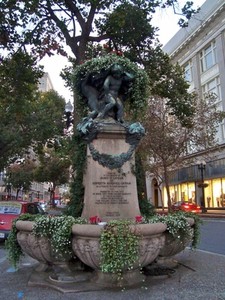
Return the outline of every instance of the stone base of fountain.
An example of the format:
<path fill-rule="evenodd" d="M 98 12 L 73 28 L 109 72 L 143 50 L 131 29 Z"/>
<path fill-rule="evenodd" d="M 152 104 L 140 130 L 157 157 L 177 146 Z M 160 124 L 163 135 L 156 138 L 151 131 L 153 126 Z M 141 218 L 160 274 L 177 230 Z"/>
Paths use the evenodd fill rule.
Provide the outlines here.
<path fill-rule="evenodd" d="M 54 289 L 63 293 L 72 293 L 89 291 L 100 290 L 103 288 L 99 287 L 95 284 L 90 281 L 90 278 L 92 274 L 91 272 L 83 273 L 85 272 L 81 271 L 72 272 L 73 277 L 73 281 L 58 280 L 54 280 L 54 276 L 52 272 L 53 271 L 49 271 L 41 272 L 33 271 L 28 282 L 28 286 L 33 287 L 45 287 Z"/>
<path fill-rule="evenodd" d="M 139 269 L 135 269 L 135 270 L 126 271 L 126 272 L 122 274 L 122 279 L 118 279 L 117 275 L 116 274 L 104 273 L 100 271 L 96 270 L 93 275 L 92 281 L 101 286 L 108 287 L 127 287 L 145 283 L 146 277 Z"/>

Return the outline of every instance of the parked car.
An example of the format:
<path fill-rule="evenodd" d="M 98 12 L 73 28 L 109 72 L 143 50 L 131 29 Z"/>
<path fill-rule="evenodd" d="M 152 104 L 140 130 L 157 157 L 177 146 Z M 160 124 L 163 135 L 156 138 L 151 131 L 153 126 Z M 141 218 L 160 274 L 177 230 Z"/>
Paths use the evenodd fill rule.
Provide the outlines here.
<path fill-rule="evenodd" d="M 37 201 L 33 202 L 39 204 L 44 211 L 46 211 L 47 207 L 47 202 L 45 201 Z"/>
<path fill-rule="evenodd" d="M 189 202 L 185 201 L 179 201 L 175 203 L 171 207 L 173 211 L 183 211 L 187 212 L 200 213 L 201 211 L 201 207 L 194 203 Z"/>
<path fill-rule="evenodd" d="M 0 240 L 5 240 L 8 236 L 11 230 L 13 220 L 17 218 L 22 214 L 26 213 L 35 214 L 46 214 L 45 212 L 38 203 L 27 202 L 23 201 L 0 201 Z"/>

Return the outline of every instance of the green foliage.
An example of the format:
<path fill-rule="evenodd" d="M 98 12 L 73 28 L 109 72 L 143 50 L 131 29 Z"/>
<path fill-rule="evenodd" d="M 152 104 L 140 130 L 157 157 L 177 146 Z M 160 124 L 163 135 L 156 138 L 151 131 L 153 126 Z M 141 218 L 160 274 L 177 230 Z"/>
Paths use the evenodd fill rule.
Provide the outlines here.
<path fill-rule="evenodd" d="M 187 127 L 191 126 L 191 122 L 194 112 L 195 94 L 188 93 L 189 84 L 185 79 L 183 75 L 183 70 L 178 64 L 174 65 L 167 54 L 163 52 L 161 48 L 158 46 L 154 49 L 145 50 L 145 60 L 142 60 L 149 78 L 149 91 L 150 95 L 154 98 L 155 96 L 167 99 L 166 105 L 171 108 L 170 114 L 175 115 L 180 121 L 182 125 Z"/>
<path fill-rule="evenodd" d="M 133 223 L 125 220 L 121 221 L 120 220 L 116 221 L 115 220 L 109 222 L 104 228 L 101 235 L 100 240 L 101 264 L 101 268 L 102 272 L 109 273 L 113 273 L 117 275 L 117 280 L 122 279 L 122 275 L 125 270 L 132 270 L 134 263 L 138 262 L 138 255 L 139 235 L 133 232 L 129 226 Z"/>
<path fill-rule="evenodd" d="M 23 163 L 19 164 L 15 163 L 10 165 L 6 170 L 7 179 L 6 184 L 11 184 L 13 188 L 15 188 L 18 192 L 21 188 L 25 191 L 29 190 L 30 187 L 34 178 L 34 175 L 33 175 L 35 167 L 36 167 L 35 163 L 31 160 L 25 160 Z"/>
<path fill-rule="evenodd" d="M 196 249 L 198 244 L 199 244 L 200 238 L 200 227 L 203 222 L 201 218 L 196 213 L 188 212 L 183 212 L 179 211 L 181 212 L 174 212 L 177 214 L 183 215 L 184 217 L 188 217 L 193 218 L 195 222 L 193 226 L 192 227 L 194 230 L 192 239 L 192 243 L 191 245 L 193 249 Z"/>
<path fill-rule="evenodd" d="M 38 79 L 43 75 L 40 69 L 36 67 L 36 61 L 29 55 L 20 51 L 1 60 L 0 69 L 0 169 L 6 166 L 10 157 L 14 157 L 24 149 L 27 149 L 33 139 L 35 139 L 36 133 L 31 129 L 33 121 L 33 113 L 35 115 L 34 104 L 37 99 L 37 85 Z"/>
<path fill-rule="evenodd" d="M 34 108 L 35 114 L 33 112 L 32 117 L 33 123 L 30 124 L 30 130 L 33 130 L 35 133 L 36 140 L 42 144 L 44 144 L 48 139 L 58 137 L 63 135 L 63 130 L 65 127 L 65 123 L 63 119 L 64 112 L 65 108 L 65 99 L 61 96 L 54 90 L 49 90 L 51 91 L 45 92 L 40 94 L 38 98 L 35 102 Z"/>
<path fill-rule="evenodd" d="M 132 0 L 130 1 L 82 1 L 84 0 L 74 1 L 70 0 L 66 1 L 51 0 L 50 2 L 45 0 L 5 0 L 0 2 L 0 47 L 7 48 L 8 51 L 12 51 L 18 47 L 26 47 L 28 44 L 33 54 L 42 57 L 45 55 L 51 56 L 55 53 L 66 55 L 63 47 L 65 43 L 69 45 L 76 59 L 77 63 L 81 63 L 85 58 L 88 43 L 92 41 L 97 43 L 110 38 L 116 47 L 123 46 L 128 51 L 150 43 L 153 35 L 153 30 L 149 23 L 157 7 L 163 9 L 170 7 L 174 7 L 180 2 L 177 0 L 163 0 L 141 1 Z M 186 22 L 196 11 L 193 7 L 193 3 L 188 0 L 182 11 L 183 17 L 180 21 L 181 26 L 186 26 Z M 92 32 L 97 28 L 100 32 Z M 82 29 L 77 31 L 77 27 Z"/>
<path fill-rule="evenodd" d="M 63 121 L 62 116 L 64 112 L 65 100 L 54 91 L 50 91 L 46 93 L 38 93 L 38 80 L 44 74 L 36 65 L 36 60 L 27 54 L 20 51 L 18 52 L 3 59 L 0 68 L 0 156 L 0 169 L 8 165 L 9 161 L 17 157 L 22 156 L 24 152 L 31 146 L 36 151 L 41 143 L 42 146 L 48 139 L 58 135 L 62 135 L 63 131 Z"/>
<path fill-rule="evenodd" d="M 121 3 L 113 12 L 106 14 L 105 19 L 100 19 L 96 22 L 98 27 L 101 34 L 106 32 L 109 36 L 118 49 L 122 49 L 122 47 L 126 47 L 126 49 L 139 47 L 144 44 L 145 40 L 150 38 L 151 40 L 154 36 L 154 28 L 150 24 L 150 17 L 148 13 L 146 8 L 134 5 L 130 3 Z"/>
<path fill-rule="evenodd" d="M 146 176 L 144 168 L 142 159 L 139 151 L 136 151 L 135 156 L 135 169 L 133 170 L 136 177 L 137 184 L 137 188 L 139 203 L 140 201 L 140 200 L 144 199 L 147 197 L 146 192 L 146 184 L 145 179 L 146 181 Z"/>
<path fill-rule="evenodd" d="M 58 259 L 63 259 L 72 257 L 72 249 L 71 232 L 73 224 L 84 224 L 88 222 L 80 217 L 76 219 L 71 216 L 57 216 L 53 217 L 44 215 L 36 219 L 33 228 L 33 234 L 38 237 L 47 237 L 50 241 L 54 257 Z"/>
<path fill-rule="evenodd" d="M 80 217 L 82 212 L 83 206 L 84 197 L 84 193 L 83 178 L 86 166 L 86 145 L 82 139 L 79 135 L 74 135 L 72 140 L 71 143 L 71 150 L 73 154 L 72 157 L 72 164 L 74 173 L 72 177 L 71 188 L 70 193 L 71 191 L 71 197 L 70 195 L 71 200 L 68 205 L 67 208 L 66 214 L 71 215 L 75 217 Z"/>
<path fill-rule="evenodd" d="M 141 214 L 143 217 L 148 219 L 149 218 L 155 215 L 156 213 L 156 211 L 154 205 L 151 204 L 149 200 L 144 198 L 145 199 L 140 199 L 139 197 L 139 206 Z"/>
<path fill-rule="evenodd" d="M 24 255 L 22 250 L 20 246 L 17 241 L 17 233 L 18 231 L 16 227 L 16 222 L 19 220 L 30 221 L 34 221 L 37 216 L 35 215 L 27 214 L 23 214 L 13 221 L 12 228 L 12 229 L 6 241 L 5 242 L 6 249 L 7 251 L 7 256 L 11 264 L 16 268 L 17 268 L 19 262 L 22 256 Z"/>
<path fill-rule="evenodd" d="M 157 214 L 147 220 L 147 222 L 152 223 L 162 222 L 163 223 L 167 225 L 167 230 L 174 238 L 179 240 L 182 242 L 189 240 L 191 240 L 191 246 L 195 249 L 199 240 L 200 224 L 200 219 L 194 214 L 187 213 L 181 212 L 177 212 L 179 213 L 173 213 L 166 215 L 161 215 Z M 188 222 L 187 217 L 189 217 L 194 218 L 194 219 L 196 223 L 194 227 L 191 227 L 189 223 Z"/>
<path fill-rule="evenodd" d="M 53 182 L 54 187 L 63 184 L 67 183 L 69 179 L 69 175 L 70 159 L 62 152 L 58 151 L 58 152 L 53 149 L 46 149 L 40 157 L 39 155 L 40 162 L 35 171 L 34 176 L 35 180 L 39 182 Z"/>

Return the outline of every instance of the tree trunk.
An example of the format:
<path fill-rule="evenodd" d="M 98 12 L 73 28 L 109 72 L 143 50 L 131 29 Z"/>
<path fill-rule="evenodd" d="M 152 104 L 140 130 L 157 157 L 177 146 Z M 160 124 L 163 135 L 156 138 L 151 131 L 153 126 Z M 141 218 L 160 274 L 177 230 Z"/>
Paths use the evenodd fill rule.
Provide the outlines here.
<path fill-rule="evenodd" d="M 172 205 L 170 196 L 169 183 L 167 171 L 164 167 L 164 177 L 166 189 L 168 201 L 168 212 L 171 212 L 171 205 Z"/>

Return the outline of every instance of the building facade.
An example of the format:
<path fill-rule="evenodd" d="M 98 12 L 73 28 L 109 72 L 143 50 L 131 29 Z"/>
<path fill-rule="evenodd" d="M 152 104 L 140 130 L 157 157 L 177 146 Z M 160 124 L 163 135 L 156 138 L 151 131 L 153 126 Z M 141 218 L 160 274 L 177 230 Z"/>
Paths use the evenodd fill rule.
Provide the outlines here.
<path fill-rule="evenodd" d="M 200 12 L 191 19 L 188 27 L 180 29 L 164 47 L 163 49 L 170 57 L 173 63 L 179 63 L 184 69 L 184 75 L 190 86 L 189 91 L 198 93 L 202 99 L 206 93 L 214 93 L 217 97 L 217 103 L 218 109 L 225 111 L 225 0 L 220 0 L 214 1 L 206 0 L 202 6 Z M 191 202 L 195 202 L 208 208 L 225 208 L 225 123 L 224 121 L 218 126 L 217 139 L 219 143 L 219 149 L 215 149 L 214 157 L 208 161 L 202 170 L 198 166 L 197 161 L 201 159 L 201 153 L 196 153 L 191 157 L 195 156 L 195 164 L 183 169 L 177 170 L 171 174 L 170 183 L 170 194 L 174 202 L 182 200 Z M 160 197 L 159 188 L 155 178 L 149 177 L 146 182 L 148 197 L 153 204 L 158 207 L 162 206 L 162 201 L 167 207 L 167 196 L 164 188 L 162 193 L 163 197 Z"/>
<path fill-rule="evenodd" d="M 46 72 L 45 72 L 42 77 L 41 77 L 39 81 L 38 88 L 40 92 L 46 92 L 54 89 L 52 82 L 48 73 Z"/>

